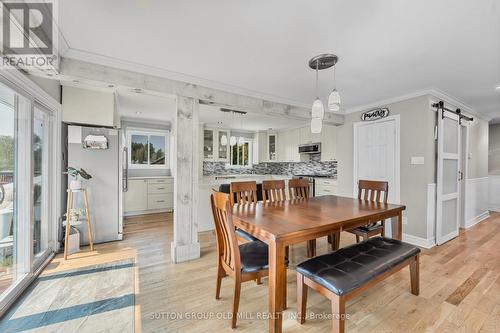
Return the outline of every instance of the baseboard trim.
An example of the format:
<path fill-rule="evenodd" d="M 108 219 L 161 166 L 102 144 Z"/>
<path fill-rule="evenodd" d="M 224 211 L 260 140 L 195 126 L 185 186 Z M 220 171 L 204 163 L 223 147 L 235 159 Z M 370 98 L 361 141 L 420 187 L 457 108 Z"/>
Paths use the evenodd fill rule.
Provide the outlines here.
<path fill-rule="evenodd" d="M 435 246 L 435 241 L 433 238 L 427 239 L 403 233 L 403 241 L 419 247 L 429 249 Z"/>
<path fill-rule="evenodd" d="M 489 211 L 486 211 L 471 219 L 466 222 L 465 229 L 468 229 L 477 224 L 490 217 Z"/>
<path fill-rule="evenodd" d="M 500 206 L 496 205 L 491 205 L 487 208 L 489 208 L 489 211 L 500 212 Z"/>

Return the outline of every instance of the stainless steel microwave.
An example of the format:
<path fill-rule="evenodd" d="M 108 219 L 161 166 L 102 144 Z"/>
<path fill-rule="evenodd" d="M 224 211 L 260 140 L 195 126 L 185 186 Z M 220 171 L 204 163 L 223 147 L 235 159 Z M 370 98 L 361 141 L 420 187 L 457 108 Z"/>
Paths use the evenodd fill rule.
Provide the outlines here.
<path fill-rule="evenodd" d="M 305 144 L 299 145 L 298 150 L 299 154 L 309 154 L 320 153 L 321 151 L 321 143 L 312 143 L 310 144 Z"/>

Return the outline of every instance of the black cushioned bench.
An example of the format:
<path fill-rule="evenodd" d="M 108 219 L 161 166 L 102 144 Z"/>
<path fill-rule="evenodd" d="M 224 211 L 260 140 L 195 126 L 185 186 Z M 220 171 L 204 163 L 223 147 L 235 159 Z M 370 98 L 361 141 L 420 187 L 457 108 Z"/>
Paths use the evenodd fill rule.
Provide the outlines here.
<path fill-rule="evenodd" d="M 410 267 L 411 291 L 414 295 L 419 295 L 419 248 L 397 240 L 383 237 L 375 237 L 359 243 L 343 248 L 331 253 L 315 257 L 297 265 L 297 282 L 298 294 L 297 298 L 298 310 L 297 319 L 301 324 L 305 322 L 307 295 L 307 287 L 314 289 L 328 298 L 332 301 L 333 332 L 344 332 L 345 308 L 345 302 L 380 281 L 409 265 Z"/>

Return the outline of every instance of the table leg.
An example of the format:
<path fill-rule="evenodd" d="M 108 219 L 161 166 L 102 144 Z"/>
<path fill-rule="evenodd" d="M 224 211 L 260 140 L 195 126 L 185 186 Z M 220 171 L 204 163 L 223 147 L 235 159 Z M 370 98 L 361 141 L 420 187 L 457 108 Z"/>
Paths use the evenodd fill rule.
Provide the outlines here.
<path fill-rule="evenodd" d="M 280 242 L 270 242 L 269 245 L 269 311 L 270 315 L 269 324 L 269 333 L 282 333 L 282 313 L 284 305 L 284 297 L 283 293 L 284 287 L 286 271 L 284 257 L 284 245 Z"/>
<path fill-rule="evenodd" d="M 402 213 L 401 211 L 398 215 L 398 216 L 391 218 L 391 229 L 392 234 L 391 237 L 398 240 L 402 240 Z"/>
<path fill-rule="evenodd" d="M 332 251 L 335 251 L 339 249 L 340 239 L 340 231 L 336 231 L 338 232 L 333 233 L 329 236 L 331 240 L 331 245 Z"/>

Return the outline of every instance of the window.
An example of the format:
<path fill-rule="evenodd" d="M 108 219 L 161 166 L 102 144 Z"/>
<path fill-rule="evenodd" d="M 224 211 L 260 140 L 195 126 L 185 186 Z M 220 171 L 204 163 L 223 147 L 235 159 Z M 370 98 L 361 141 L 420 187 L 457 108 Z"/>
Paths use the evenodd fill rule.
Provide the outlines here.
<path fill-rule="evenodd" d="M 128 145 L 130 150 L 129 159 L 129 168 L 169 168 L 168 157 L 168 132 L 139 130 L 128 130 Z"/>
<path fill-rule="evenodd" d="M 241 146 L 237 144 L 231 147 L 231 155 L 230 164 L 231 166 L 246 167 L 251 167 L 252 163 L 252 154 L 251 150 L 252 148 L 252 144 L 250 140 L 245 140 Z"/>

